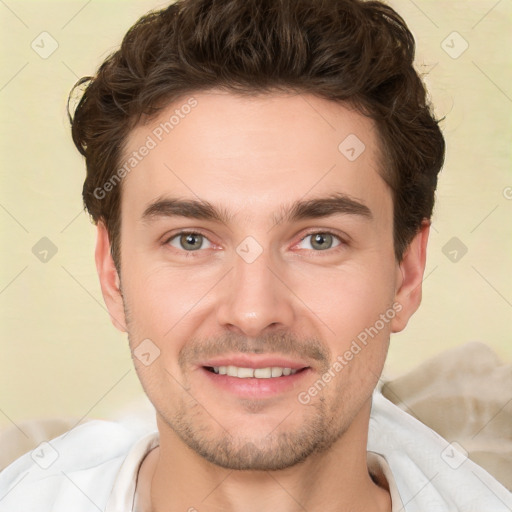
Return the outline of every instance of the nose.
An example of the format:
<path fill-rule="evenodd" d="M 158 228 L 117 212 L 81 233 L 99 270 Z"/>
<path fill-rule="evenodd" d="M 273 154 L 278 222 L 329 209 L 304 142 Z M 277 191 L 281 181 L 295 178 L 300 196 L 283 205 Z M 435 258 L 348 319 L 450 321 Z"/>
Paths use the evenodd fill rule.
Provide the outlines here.
<path fill-rule="evenodd" d="M 236 254 L 234 258 L 234 267 L 223 282 L 217 310 L 217 318 L 220 325 L 228 330 L 253 338 L 277 330 L 290 330 L 295 319 L 295 315 L 292 301 L 294 296 L 292 291 L 287 287 L 283 272 L 279 270 L 279 266 L 272 263 L 267 251 L 263 251 L 255 261 L 249 262 Z"/>

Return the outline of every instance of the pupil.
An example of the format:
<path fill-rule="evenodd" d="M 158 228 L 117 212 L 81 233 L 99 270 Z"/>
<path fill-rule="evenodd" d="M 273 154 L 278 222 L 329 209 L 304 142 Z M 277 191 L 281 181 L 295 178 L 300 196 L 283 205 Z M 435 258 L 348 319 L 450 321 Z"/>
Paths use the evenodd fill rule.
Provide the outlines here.
<path fill-rule="evenodd" d="M 197 245 L 194 247 L 194 240 L 195 240 L 202 235 L 194 234 L 188 234 L 182 236 L 182 241 L 186 242 L 183 244 L 185 248 L 189 248 L 190 249 L 195 250 L 199 249 L 200 245 L 201 244 Z"/>
<path fill-rule="evenodd" d="M 314 244 L 318 244 L 318 248 L 322 249 L 326 249 L 330 245 L 328 242 L 331 237 L 332 239 L 331 235 L 327 234 L 316 234 L 314 238 Z"/>

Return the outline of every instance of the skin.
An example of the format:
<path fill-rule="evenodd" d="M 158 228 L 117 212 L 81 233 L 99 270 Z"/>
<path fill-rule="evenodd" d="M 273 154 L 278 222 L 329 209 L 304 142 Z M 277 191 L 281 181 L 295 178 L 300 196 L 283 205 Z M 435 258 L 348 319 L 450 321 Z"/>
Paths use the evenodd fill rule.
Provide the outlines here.
<path fill-rule="evenodd" d="M 148 366 L 133 358 L 141 383 L 157 411 L 160 446 L 146 458 L 139 473 L 138 490 L 143 510 L 172 511 L 195 509 L 202 511 L 392 510 L 388 491 L 371 480 L 365 459 L 372 391 L 378 382 L 388 350 L 390 333 L 402 330 L 419 305 L 429 227 L 427 220 L 398 263 L 393 250 L 393 208 L 391 191 L 381 177 L 379 144 L 374 123 L 351 108 L 309 95 L 271 94 L 249 97 L 215 90 L 194 94 L 197 104 L 124 179 L 122 186 L 120 277 L 111 258 L 108 234 L 102 222 L 98 224 L 96 262 L 104 298 L 115 326 L 128 334 L 132 351 L 146 338 L 161 352 Z M 292 388 L 268 397 L 243 398 L 211 383 L 200 363 L 211 357 L 242 353 L 288 356 L 306 362 L 309 369 Z M 325 197 L 339 192 L 369 208 L 371 216 L 348 213 L 289 221 L 281 213 L 294 201 Z M 355 357 L 306 405 L 297 400 L 298 394 L 313 385 L 350 347 L 353 340 L 396 303 L 400 309 Z M 232 216 L 227 222 L 162 215 L 143 218 L 144 211 L 157 200 L 167 197 L 207 201 Z M 126 156 L 141 147 L 156 127 L 187 101 L 187 97 L 168 106 L 157 118 L 135 128 L 127 139 Z M 337 147 L 351 133 L 365 143 L 365 150 L 355 161 L 349 161 Z M 237 253 L 237 247 L 249 236 L 256 240 L 263 252 L 250 264 Z M 182 228 L 205 235 L 191 240 L 194 251 L 175 234 Z M 334 233 L 318 244 L 313 233 Z"/>

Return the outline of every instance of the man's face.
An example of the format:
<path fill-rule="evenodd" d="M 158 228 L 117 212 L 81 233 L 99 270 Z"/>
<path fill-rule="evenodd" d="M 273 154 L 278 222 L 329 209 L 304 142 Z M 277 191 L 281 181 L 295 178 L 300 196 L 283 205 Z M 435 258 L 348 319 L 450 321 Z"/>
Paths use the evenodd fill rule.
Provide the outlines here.
<path fill-rule="evenodd" d="M 236 469 L 277 469 L 287 467 L 329 447 L 354 425 L 368 420 L 370 397 L 383 368 L 391 331 L 403 328 L 395 315 L 403 307 L 395 302 L 404 276 L 394 257 L 392 194 L 380 175 L 377 135 L 372 121 L 350 109 L 310 95 L 274 95 L 244 97 L 212 90 L 172 104 L 150 123 L 136 128 L 129 137 L 125 153 L 126 162 L 135 150 L 139 160 L 125 177 L 122 187 L 121 234 L 121 288 L 131 349 L 139 356 L 133 358 L 143 387 L 156 408 L 160 430 L 182 439 L 188 446 L 213 463 Z M 299 201 L 310 208 L 291 209 Z M 203 205 L 179 205 L 176 200 Z"/>

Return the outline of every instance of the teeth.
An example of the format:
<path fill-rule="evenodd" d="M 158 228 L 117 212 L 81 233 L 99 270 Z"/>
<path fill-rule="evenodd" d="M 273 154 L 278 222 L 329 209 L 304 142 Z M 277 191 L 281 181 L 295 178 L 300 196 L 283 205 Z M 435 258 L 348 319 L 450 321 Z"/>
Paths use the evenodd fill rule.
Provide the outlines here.
<path fill-rule="evenodd" d="M 283 370 L 285 369 L 278 367 L 272 367 L 271 370 L 271 375 L 268 377 L 279 377 L 283 375 Z M 256 371 L 255 374 L 256 376 Z"/>
<path fill-rule="evenodd" d="M 253 375 L 257 378 L 271 378 L 272 376 L 272 368 L 268 367 L 269 368 L 262 368 L 254 369 Z M 241 368 L 239 371 L 239 377 L 240 375 Z"/>
<path fill-rule="evenodd" d="M 225 366 L 213 367 L 214 373 L 224 375 L 241 378 L 271 378 L 292 375 L 298 372 L 296 369 L 277 367 L 271 367 L 252 369 L 254 368 L 246 368 L 233 366 Z"/>
<path fill-rule="evenodd" d="M 243 368 L 229 367 L 234 369 L 235 370 L 227 373 L 232 376 L 236 376 L 240 378 L 246 378 L 253 377 L 255 373 L 253 369 L 249 368 Z"/>
<path fill-rule="evenodd" d="M 228 366 L 227 369 L 227 374 L 228 376 L 232 376 L 237 377 L 238 375 L 238 371 L 236 367 L 234 366 Z"/>

